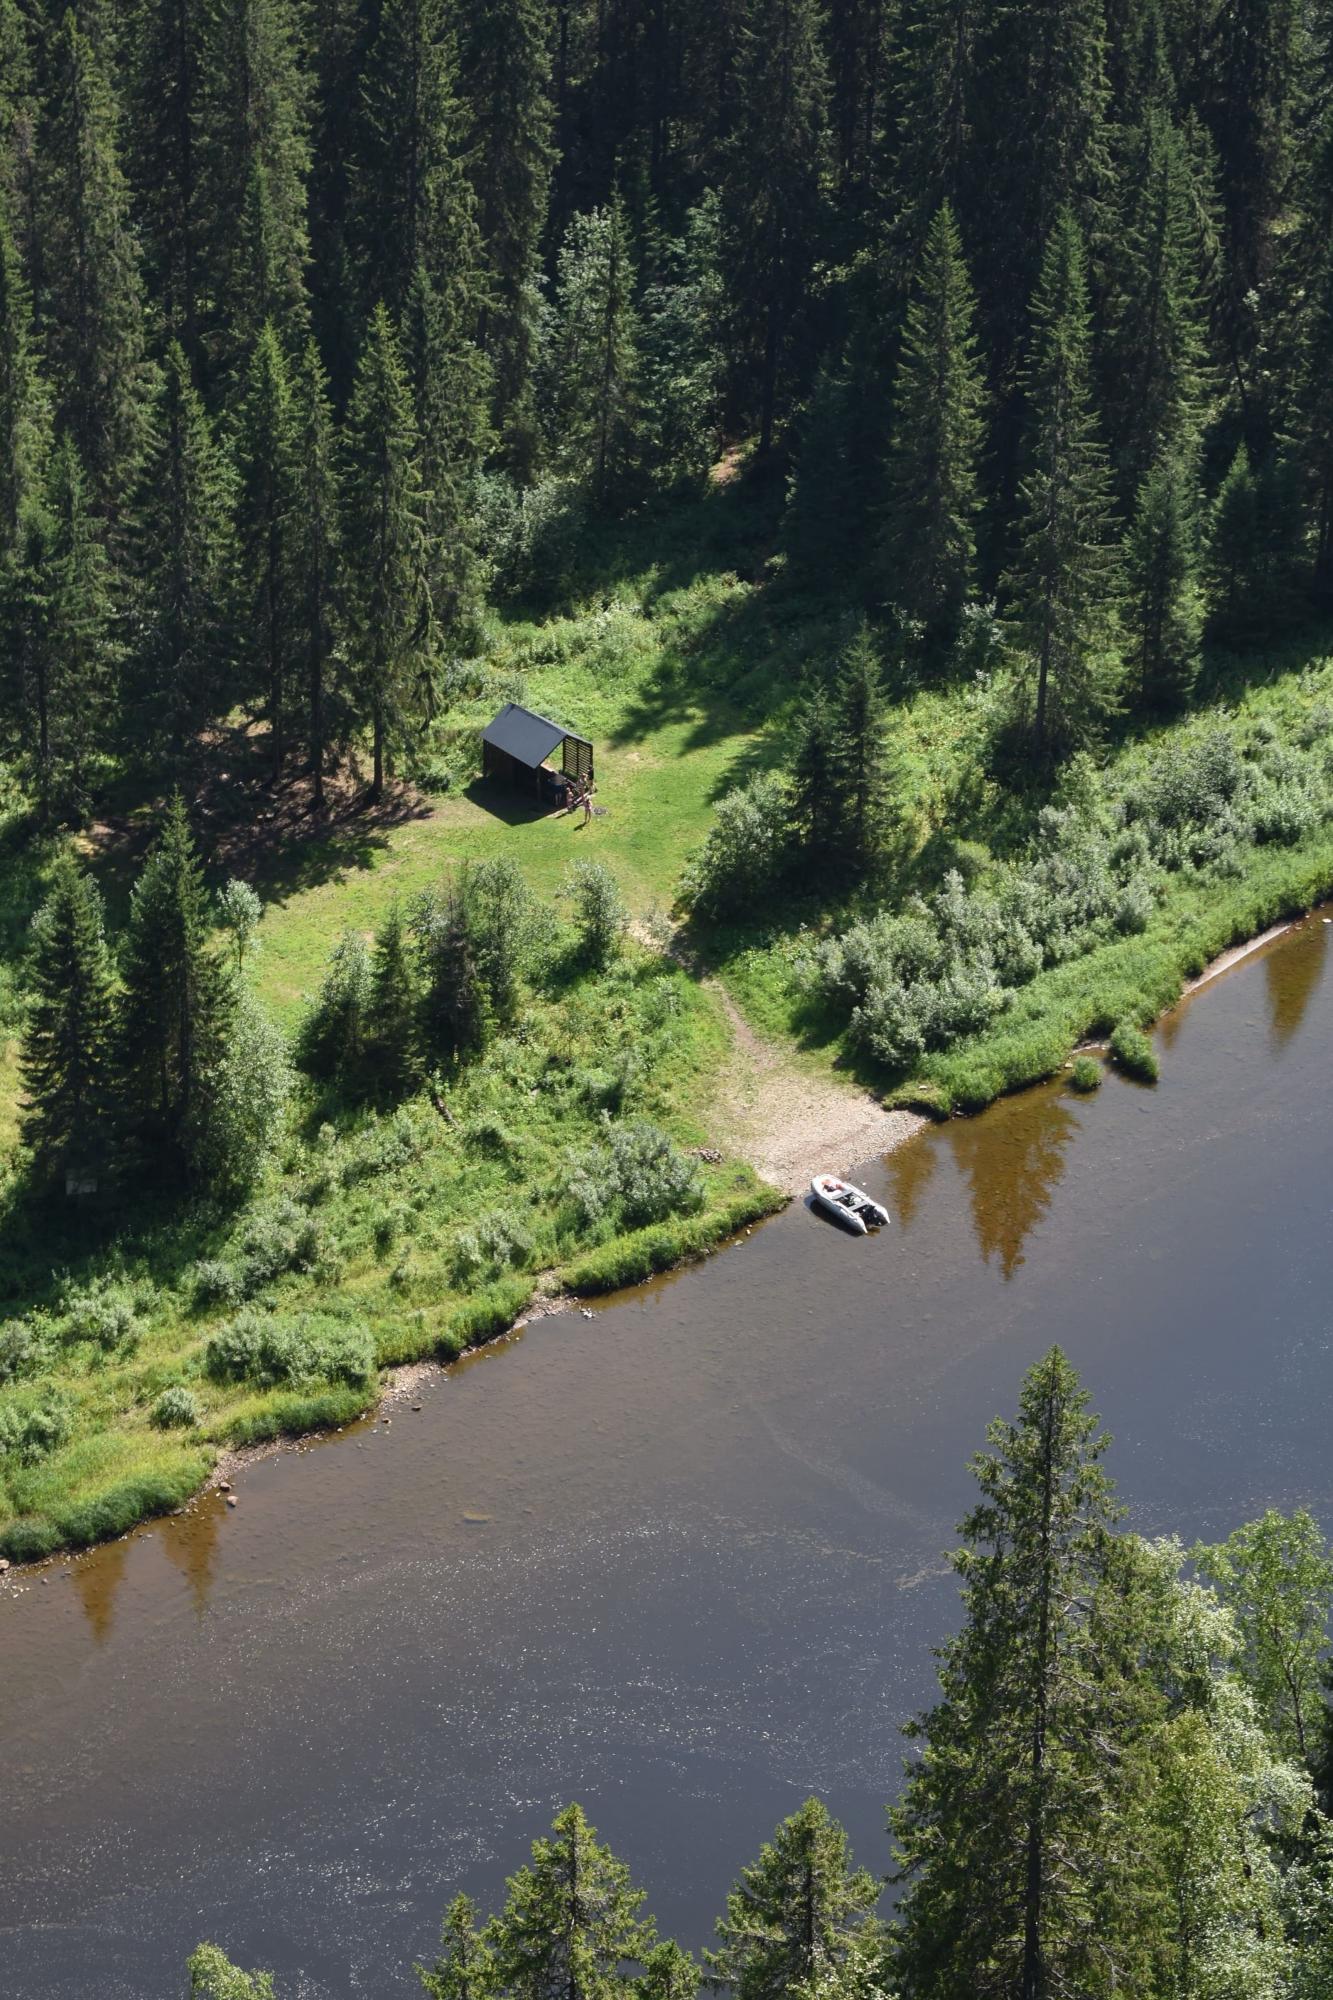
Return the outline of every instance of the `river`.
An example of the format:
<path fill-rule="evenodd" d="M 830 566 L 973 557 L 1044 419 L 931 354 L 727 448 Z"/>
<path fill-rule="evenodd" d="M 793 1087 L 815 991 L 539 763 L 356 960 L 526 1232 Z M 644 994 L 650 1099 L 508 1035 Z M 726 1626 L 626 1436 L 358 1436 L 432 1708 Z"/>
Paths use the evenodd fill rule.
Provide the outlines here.
<path fill-rule="evenodd" d="M 247 1466 L 232 1511 L 219 1494 L 0 1599 L 0 1986 L 24 2000 L 156 2000 L 181 1993 L 183 1957 L 202 1936 L 276 1973 L 283 2000 L 410 1994 L 412 1957 L 430 1952 L 445 1901 L 460 1886 L 489 1902 L 560 1804 L 575 1796 L 645 1884 L 662 1928 L 702 1944 L 728 1884 L 782 1815 L 813 1790 L 843 1818 L 866 1865 L 887 1867 L 884 1814 L 901 1766 L 900 1722 L 931 1693 L 931 1647 L 956 1614 L 942 1554 L 972 1493 L 966 1464 L 992 1414 L 1012 1411 L 1022 1370 L 1057 1339 L 1074 1357 L 1115 1440 L 1108 1463 L 1140 1529 L 1218 1535 L 1267 1506 L 1310 1505 L 1333 1527 L 1333 1268 L 1328 1163 L 1333 1116 L 1333 958 L 1318 916 L 1187 1001 L 1161 1028 L 1162 1082 L 1152 1090 L 1112 1077 L 1091 1100 L 1049 1085 L 928 1133 L 863 1176 L 895 1216 L 877 1240 L 851 1241 L 798 1205 L 712 1261 L 582 1313 L 555 1316 L 431 1379 L 419 1410 Z"/>

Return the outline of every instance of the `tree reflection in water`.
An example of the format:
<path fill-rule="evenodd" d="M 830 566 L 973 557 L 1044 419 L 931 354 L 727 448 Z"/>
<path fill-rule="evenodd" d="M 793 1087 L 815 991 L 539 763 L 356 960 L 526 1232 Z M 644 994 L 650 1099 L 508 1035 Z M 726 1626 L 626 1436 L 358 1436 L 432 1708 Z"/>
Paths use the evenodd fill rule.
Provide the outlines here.
<path fill-rule="evenodd" d="M 1276 1053 L 1281 1053 L 1299 1031 L 1309 1003 L 1320 983 L 1324 968 L 1328 929 L 1317 912 L 1297 936 L 1291 939 L 1280 949 L 1269 949 L 1264 957 L 1265 988 L 1268 1002 L 1271 1045 Z"/>
<path fill-rule="evenodd" d="M 920 1132 L 887 1156 L 886 1165 L 892 1200 L 897 1220 L 904 1229 L 909 1228 L 917 1213 L 934 1173 L 938 1157 L 932 1133 Z"/>
<path fill-rule="evenodd" d="M 124 1574 L 130 1546 L 129 1537 L 102 1545 L 75 1559 L 72 1565 L 73 1582 L 96 1643 L 100 1646 L 105 1642 L 111 1630 L 115 1598 Z"/>
<path fill-rule="evenodd" d="M 998 1101 L 980 1118 L 951 1119 L 945 1131 L 957 1165 L 968 1181 L 975 1236 L 984 1262 L 996 1258 L 1007 1281 L 1023 1261 L 1024 1242 L 1048 1209 L 1052 1195 L 1065 1170 L 1065 1151 L 1080 1122 L 1059 1085 L 1044 1085 Z"/>
<path fill-rule="evenodd" d="M 202 1494 L 185 1512 L 162 1524 L 162 1544 L 166 1555 L 178 1567 L 189 1584 L 197 1613 L 201 1614 L 206 1607 L 212 1585 L 218 1550 L 219 1529 L 225 1514 L 225 1501 L 221 1492 L 211 1489 Z"/>

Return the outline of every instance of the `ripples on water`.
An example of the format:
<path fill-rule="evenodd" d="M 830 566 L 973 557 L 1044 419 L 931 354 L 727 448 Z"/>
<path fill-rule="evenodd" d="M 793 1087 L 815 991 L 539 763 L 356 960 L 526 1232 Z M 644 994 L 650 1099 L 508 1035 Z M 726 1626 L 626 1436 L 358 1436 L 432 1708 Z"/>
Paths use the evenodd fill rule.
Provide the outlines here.
<path fill-rule="evenodd" d="M 966 1465 L 991 1414 L 1012 1409 L 1021 1371 L 1055 1338 L 1070 1348 L 1117 1440 L 1109 1461 L 1142 1528 L 1219 1533 L 1266 1504 L 1312 1503 L 1333 1524 L 1324 1417 L 1330 1403 L 1328 1173 L 1333 995 L 1319 919 L 1209 988 L 1166 1024 L 1162 1084 L 1150 1092 L 1112 1077 L 1091 1101 L 1054 1084 L 933 1132 L 860 1177 L 895 1213 L 878 1240 L 854 1242 L 798 1206 L 714 1262 L 581 1315 L 559 1316 L 435 1379 L 421 1411 L 253 1464 L 229 1513 L 218 1496 L 69 1565 L 0 1610 L 0 1720 L 6 1745 L 0 1936 L 9 1987 L 26 2000 L 175 1996 L 185 1952 L 207 1934 L 244 1962 L 273 1965 L 287 2000 L 410 1992 L 409 1959 L 430 1952 L 444 1901 L 460 1885 L 489 1901 L 558 1804 L 576 1795 L 646 1884 L 663 1925 L 700 1944 L 730 1880 L 782 1814 L 814 1789 L 850 1824 L 861 1859 L 884 1868 L 883 1807 L 898 1779 L 901 1719 L 930 1696 L 930 1651 L 956 1601 L 941 1555 L 970 1496 Z"/>

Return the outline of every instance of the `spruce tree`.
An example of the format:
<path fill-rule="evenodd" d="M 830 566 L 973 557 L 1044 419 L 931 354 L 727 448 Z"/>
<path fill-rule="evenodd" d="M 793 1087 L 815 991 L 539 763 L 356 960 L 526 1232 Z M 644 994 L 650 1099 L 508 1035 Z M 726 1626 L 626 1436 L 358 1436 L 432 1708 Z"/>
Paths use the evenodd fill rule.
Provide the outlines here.
<path fill-rule="evenodd" d="M 306 328 L 305 275 L 309 257 L 307 186 L 310 170 L 307 87 L 298 47 L 299 12 L 293 0 L 215 0 L 208 15 L 206 54 L 199 92 L 197 155 L 201 210 L 200 274 L 210 301 L 202 334 L 211 370 L 221 381 L 240 374 L 263 325 L 272 320 L 290 352 L 297 350 Z"/>
<path fill-rule="evenodd" d="M 888 133 L 889 157 L 882 171 L 891 191 L 892 230 L 886 246 L 893 266 L 889 281 L 900 299 L 922 250 L 931 221 L 946 203 L 959 214 L 972 192 L 967 176 L 971 162 L 973 103 L 981 9 L 978 0 L 905 0 L 892 81 L 893 120 Z"/>
<path fill-rule="evenodd" d="M 461 27 L 461 88 L 466 114 L 466 156 L 476 196 L 480 241 L 489 271 L 479 306 L 478 339 L 494 373 L 493 423 L 511 469 L 522 479 L 531 473 L 537 438 L 532 393 L 539 310 L 540 250 L 547 212 L 552 162 L 551 77 L 547 10 L 536 0 L 477 0 L 465 10 Z"/>
<path fill-rule="evenodd" d="M 102 902 L 95 883 L 82 873 L 67 850 L 56 863 L 48 896 L 33 922 L 30 970 L 31 998 L 23 1032 L 21 1062 L 26 1104 L 23 1117 L 23 1136 L 44 1169 L 97 1162 L 107 1143 L 112 1094 L 111 1070 L 113 1010 L 111 963 L 104 936 Z"/>
<path fill-rule="evenodd" d="M 43 826 L 51 822 L 56 792 L 52 730 L 57 664 L 50 603 L 50 566 L 53 534 L 49 514 L 40 495 L 26 499 L 8 547 L 0 556 L 0 677 L 7 732 L 34 789 Z"/>
<path fill-rule="evenodd" d="M 367 1064 L 376 1093 L 395 1102 L 410 1090 L 415 1064 L 415 1029 L 416 1005 L 406 933 L 399 908 L 393 905 L 377 933 L 372 960 L 366 1043 Z"/>
<path fill-rule="evenodd" d="M 236 479 L 237 537 L 241 616 L 238 625 L 249 671 L 245 678 L 261 693 L 268 711 L 273 781 L 280 777 L 287 745 L 289 710 L 288 674 L 295 652 L 301 610 L 296 559 L 297 515 L 303 499 L 296 418 L 285 356 L 271 321 L 262 328 L 251 357 L 237 419 L 233 449 Z"/>
<path fill-rule="evenodd" d="M 1098 1463 L 1106 1446 L 1073 1369 L 1057 1347 L 1025 1378 L 1017 1421 L 991 1424 L 988 1451 L 973 1461 L 981 1499 L 961 1525 L 964 1547 L 952 1558 L 962 1586 L 964 1629 L 940 1649 L 940 1700 L 908 1733 L 922 1746 L 892 1820 L 903 1891 L 895 1959 L 903 1987 L 917 2000 L 946 2000 L 979 1991 L 1036 1999 L 1065 1992 L 1135 1991 L 1146 1940 L 1138 1938 L 1124 1778 L 1127 1752 L 1158 1711 L 1140 1669 L 1110 1484 Z"/>
<path fill-rule="evenodd" d="M 1234 633 L 1244 627 L 1247 617 L 1246 600 L 1254 585 L 1256 553 L 1261 540 L 1260 491 L 1247 448 L 1239 444 L 1214 502 L 1209 543 L 1210 608 L 1220 628 Z"/>
<path fill-rule="evenodd" d="M 1109 476 L 1092 399 L 1090 355 L 1091 323 L 1081 235 L 1072 213 L 1064 211 L 1050 235 L 1032 308 L 1031 345 L 1025 373 L 1025 473 L 1019 488 L 1020 511 L 1016 559 L 1008 581 L 1014 635 L 1025 662 L 1032 749 L 1038 762 L 1091 734 L 1113 701 L 1108 658 L 1115 631 L 1115 587 Z"/>
<path fill-rule="evenodd" d="M 446 298 L 451 321 L 461 334 L 470 330 L 477 306 L 477 269 L 480 255 L 472 188 L 463 166 L 463 121 L 457 98 L 455 49 L 444 0 L 384 0 L 362 78 L 361 110 L 352 187 L 354 240 L 367 308 L 382 300 L 393 314 L 401 315 L 417 271 L 423 268 L 433 290 Z"/>
<path fill-rule="evenodd" d="M 724 1985 L 742 2000 L 781 2000 L 794 1989 L 819 1986 L 839 1969 L 855 1934 L 877 1902 L 882 1885 L 869 1873 L 852 1867 L 847 1836 L 820 1801 L 812 1798 L 781 1823 L 754 1863 L 744 1869 L 728 1896 L 725 1915 L 717 1923 L 720 1948 L 704 1953 L 710 1982 Z"/>
<path fill-rule="evenodd" d="M 1115 252 L 1115 306 L 1108 348 L 1108 405 L 1116 443 L 1115 456 L 1123 494 L 1132 496 L 1164 452 L 1190 464 L 1196 454 L 1208 393 L 1207 343 L 1191 175 L 1182 140 L 1164 109 L 1153 106 L 1135 140 Z"/>
<path fill-rule="evenodd" d="M 112 745 L 107 733 L 115 718 L 123 654 L 120 591 L 101 522 L 94 513 L 91 495 L 72 440 L 59 440 L 51 462 L 48 498 L 50 526 L 50 624 L 54 647 L 53 709 L 57 733 L 56 780 L 60 812 L 78 821 L 86 817 L 91 797 L 91 768 L 98 755 L 105 756 Z"/>
<path fill-rule="evenodd" d="M 642 1974 L 636 1983 L 637 2000 L 697 2000 L 701 1979 L 700 1968 L 691 1955 L 672 1940 L 664 1940 L 651 1948 L 644 1958 Z"/>
<path fill-rule="evenodd" d="M 371 728 L 373 752 L 372 800 L 382 797 L 387 751 L 405 730 L 409 716 L 427 714 L 433 697 L 434 632 L 425 535 L 425 506 L 417 460 L 419 444 L 401 350 L 386 308 L 381 304 L 372 316 L 358 368 L 343 438 L 344 596 L 348 641 L 361 714 Z"/>
<path fill-rule="evenodd" d="M 1192 477 L 1177 457 L 1163 455 L 1141 485 L 1125 548 L 1125 630 L 1130 681 L 1136 705 L 1151 712 L 1171 713 L 1187 707 L 1200 668 L 1204 609 L 1200 578 L 1200 550 Z"/>
<path fill-rule="evenodd" d="M 1315 601 L 1323 608 L 1333 603 L 1333 358 L 1333 245 L 1329 246 L 1317 274 L 1306 331 L 1297 401 L 1297 437 L 1305 483 L 1311 555 L 1310 572 Z"/>
<path fill-rule="evenodd" d="M 308 342 L 292 388 L 292 414 L 299 493 L 289 536 L 297 645 L 295 660 L 303 666 L 305 682 L 305 738 L 312 780 L 312 803 L 316 812 L 323 811 L 326 750 L 329 736 L 328 683 L 335 642 L 335 596 L 339 546 L 340 512 L 335 440 L 327 380 L 314 340 Z"/>
<path fill-rule="evenodd" d="M 821 246 L 827 154 L 828 81 L 816 0 L 750 0 L 737 59 L 737 120 L 729 147 L 723 194 L 726 223 L 726 259 L 734 318 L 737 401 L 757 427 L 761 453 L 770 450 L 779 421 L 808 381 L 810 280 Z"/>
<path fill-rule="evenodd" d="M 5 188 L 0 183 L 0 552 L 13 540 L 26 501 L 40 488 L 48 442 L 49 410 L 37 363 L 30 295 L 10 223 Z"/>
<path fill-rule="evenodd" d="M 837 719 L 826 686 L 819 682 L 805 699 L 795 727 L 791 779 L 791 818 L 798 837 L 798 858 L 804 869 L 818 877 L 824 870 L 836 846 L 837 831 L 830 803 L 834 795 L 839 752 Z"/>
<path fill-rule="evenodd" d="M 139 1161 L 169 1183 L 173 1176 L 190 1175 L 198 1134 L 206 1127 L 208 1079 L 224 1047 L 234 998 L 230 980 L 211 943 L 211 918 L 201 870 L 182 796 L 177 791 L 167 810 L 158 842 L 133 889 L 122 957 L 122 987 L 117 1014 L 116 1053 L 120 1117 Z"/>
<path fill-rule="evenodd" d="M 175 758 L 182 755 L 189 740 L 214 707 L 230 705 L 229 673 L 234 581 L 233 502 L 230 468 L 218 446 L 182 348 L 176 343 L 169 349 L 152 418 L 135 529 L 139 589 L 137 658 L 138 700 L 151 733 Z"/>
<path fill-rule="evenodd" d="M 979 464 L 984 435 L 984 390 L 974 329 L 975 309 L 954 214 L 946 202 L 930 225 L 906 322 L 895 394 L 895 425 L 891 458 L 890 589 L 894 600 L 923 625 L 928 647 L 947 645 L 955 635 L 972 585 L 976 549 L 975 526 L 981 503 Z"/>
<path fill-rule="evenodd" d="M 72 438 L 100 509 L 114 522 L 133 483 L 142 455 L 150 372 L 146 359 L 145 311 L 137 244 L 118 147 L 119 112 L 103 59 L 81 32 L 71 10 L 58 31 L 54 53 L 55 80 L 42 133 L 41 219 L 44 279 L 38 299 L 39 322 L 48 359 L 58 425 Z"/>
<path fill-rule="evenodd" d="M 475 1906 L 466 1895 L 460 1894 L 450 1903 L 441 1927 L 441 1947 L 432 1968 L 416 1965 L 418 1979 L 431 2000 L 490 2000 L 495 1990 L 493 1962 L 489 1942 L 477 1932 Z"/>
<path fill-rule="evenodd" d="M 608 207 L 574 217 L 560 253 L 556 284 L 555 330 L 550 355 L 551 452 L 558 466 L 585 486 L 596 506 L 603 507 L 625 493 L 634 474 L 638 452 L 638 322 L 634 304 L 635 275 L 624 205 L 617 193 Z"/>
<path fill-rule="evenodd" d="M 431 895 L 423 896 L 413 911 L 411 924 L 420 983 L 419 1039 L 428 1064 L 453 1061 L 481 1046 L 486 1038 L 487 1006 L 477 965 L 465 896 L 455 886 L 441 899 Z"/>
<path fill-rule="evenodd" d="M 882 690 L 880 661 L 869 628 L 863 625 L 848 645 L 837 670 L 831 700 L 833 735 L 827 814 L 841 870 L 854 881 L 872 873 L 883 846 L 892 811 L 893 769 Z"/>
<path fill-rule="evenodd" d="M 563 2000 L 619 2000 L 623 1966 L 643 1961 L 654 1940 L 651 1926 L 640 1915 L 645 1895 L 632 1885 L 627 1868 L 596 1837 L 581 1808 L 573 1804 L 556 1815 L 550 1836 L 533 1842 L 531 1864 L 510 1877 L 504 1910 L 488 1929 L 498 1983 L 511 2000 L 550 2000 L 557 1992 Z"/>
<path fill-rule="evenodd" d="M 403 320 L 403 347 L 420 445 L 419 462 L 424 493 L 431 597 L 439 627 L 445 635 L 462 637 L 474 629 L 482 589 L 477 537 L 477 481 L 488 440 L 489 368 L 474 341 L 464 334 L 447 293 L 437 291 L 423 265 L 419 265 L 410 288 Z"/>
<path fill-rule="evenodd" d="M 207 66 L 208 0 L 138 0 L 129 45 L 132 67 L 130 161 L 144 231 L 146 272 L 168 337 L 179 340 L 192 363 L 199 361 L 198 329 L 203 283 L 200 267 L 206 208 L 201 176 L 199 134 L 204 73 Z"/>

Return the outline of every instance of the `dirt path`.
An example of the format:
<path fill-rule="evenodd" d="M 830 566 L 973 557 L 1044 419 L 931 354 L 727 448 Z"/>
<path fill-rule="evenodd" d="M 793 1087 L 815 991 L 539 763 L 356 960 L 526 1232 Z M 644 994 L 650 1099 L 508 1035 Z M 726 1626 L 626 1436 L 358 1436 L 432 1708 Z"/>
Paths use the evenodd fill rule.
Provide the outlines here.
<path fill-rule="evenodd" d="M 927 1121 L 903 1110 L 889 1111 L 868 1094 L 800 1068 L 786 1051 L 756 1034 L 719 981 L 710 977 L 704 982 L 718 998 L 732 1028 L 733 1056 L 721 1081 L 713 1119 L 720 1139 L 749 1162 L 764 1179 L 790 1193 L 803 1191 L 814 1173 L 821 1170 L 844 1171 L 900 1145 Z"/>

